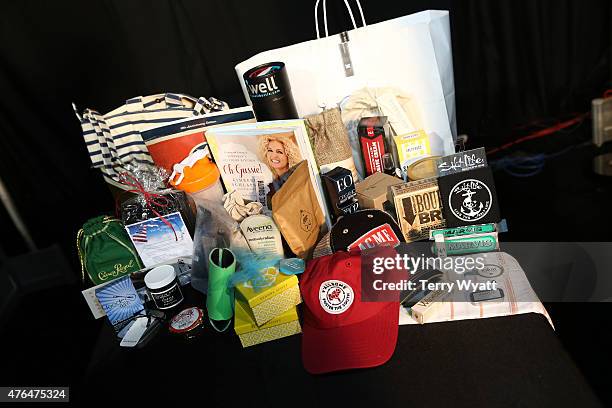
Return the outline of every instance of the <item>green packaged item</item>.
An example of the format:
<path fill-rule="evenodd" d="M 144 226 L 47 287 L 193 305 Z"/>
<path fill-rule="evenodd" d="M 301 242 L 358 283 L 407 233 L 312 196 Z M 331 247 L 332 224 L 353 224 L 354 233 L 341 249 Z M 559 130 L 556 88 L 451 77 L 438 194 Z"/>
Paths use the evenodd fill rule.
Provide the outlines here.
<path fill-rule="evenodd" d="M 236 269 L 236 258 L 232 251 L 226 248 L 216 248 L 211 251 L 209 258 L 209 275 L 207 297 L 206 305 L 210 322 L 214 329 L 220 332 L 227 330 L 234 313 L 234 288 L 228 284 L 229 279 Z M 213 321 L 227 321 L 225 328 L 219 329 Z"/>
<path fill-rule="evenodd" d="M 115 279 L 141 269 L 142 265 L 133 245 L 121 221 L 110 216 L 100 216 L 87 221 L 77 235 L 77 248 L 81 264 L 83 283 L 85 279 L 85 271 L 93 284 L 98 285 Z"/>
<path fill-rule="evenodd" d="M 489 233 L 468 235 L 447 239 L 438 239 L 434 245 L 433 251 L 436 256 L 464 255 L 478 253 L 490 252 L 499 250 L 499 243 L 496 231 Z"/>
<path fill-rule="evenodd" d="M 443 235 L 444 238 L 450 238 L 468 235 L 488 233 L 496 231 L 496 225 L 491 223 L 488 224 L 474 225 L 443 229 L 439 229 L 430 231 L 430 239 L 434 239 L 438 235 Z"/>
<path fill-rule="evenodd" d="M 494 223 L 470 225 L 455 227 L 454 228 L 438 229 L 430 231 L 430 240 L 436 240 L 436 238 L 443 235 L 444 239 L 477 234 L 483 234 L 495 232 L 502 233 L 508 231 L 506 220 L 502 219 L 499 223 Z"/>

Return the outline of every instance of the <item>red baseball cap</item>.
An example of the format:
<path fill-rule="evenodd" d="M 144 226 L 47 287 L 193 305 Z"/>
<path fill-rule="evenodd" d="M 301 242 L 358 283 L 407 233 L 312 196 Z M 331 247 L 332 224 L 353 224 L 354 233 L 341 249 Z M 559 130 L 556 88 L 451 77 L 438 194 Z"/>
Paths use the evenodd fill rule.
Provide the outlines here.
<path fill-rule="evenodd" d="M 316 374 L 349 369 L 373 367 L 383 364 L 389 360 L 394 352 L 398 333 L 399 301 L 387 302 L 361 302 L 361 260 L 360 251 L 339 252 L 310 261 L 300 281 L 300 288 L 304 304 L 304 318 L 302 344 L 302 356 L 304 367 L 309 373 Z"/>

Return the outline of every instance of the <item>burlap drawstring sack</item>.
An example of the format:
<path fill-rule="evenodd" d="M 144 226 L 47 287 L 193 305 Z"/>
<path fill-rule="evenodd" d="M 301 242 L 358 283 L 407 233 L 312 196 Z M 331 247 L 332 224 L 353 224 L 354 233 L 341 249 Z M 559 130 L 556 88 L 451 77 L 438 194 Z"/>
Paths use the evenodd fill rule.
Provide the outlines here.
<path fill-rule="evenodd" d="M 320 169 L 321 173 L 325 173 L 339 166 L 347 169 L 351 171 L 355 180 L 359 180 L 352 153 L 347 131 L 343 123 L 339 108 L 325 109 L 322 113 L 306 116 L 305 121 L 311 143 L 316 161 Z"/>

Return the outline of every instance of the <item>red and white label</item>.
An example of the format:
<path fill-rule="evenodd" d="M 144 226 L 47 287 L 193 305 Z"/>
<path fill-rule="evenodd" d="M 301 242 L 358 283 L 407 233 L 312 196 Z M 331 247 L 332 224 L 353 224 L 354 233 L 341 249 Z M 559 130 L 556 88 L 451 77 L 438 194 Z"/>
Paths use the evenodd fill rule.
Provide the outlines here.
<path fill-rule="evenodd" d="M 362 152 L 364 159 L 367 175 L 369 175 L 383 171 L 382 158 L 385 153 L 383 134 L 376 134 L 373 127 L 367 127 L 367 133 L 368 137 L 361 137 Z"/>
<path fill-rule="evenodd" d="M 340 314 L 345 312 L 352 305 L 355 296 L 352 288 L 344 282 L 339 280 L 328 280 L 321 283 L 319 290 L 319 296 L 320 304 L 324 311 L 330 314 Z"/>
<path fill-rule="evenodd" d="M 202 310 L 196 307 L 191 307 L 182 311 L 171 319 L 169 326 L 170 331 L 177 333 L 183 333 L 190 330 L 194 328 L 197 323 L 202 317 Z"/>
<path fill-rule="evenodd" d="M 388 244 L 394 247 L 400 243 L 399 240 L 389 223 L 386 223 L 369 231 L 348 246 L 349 251 L 356 248 L 363 250 L 375 247 L 381 245 Z"/>

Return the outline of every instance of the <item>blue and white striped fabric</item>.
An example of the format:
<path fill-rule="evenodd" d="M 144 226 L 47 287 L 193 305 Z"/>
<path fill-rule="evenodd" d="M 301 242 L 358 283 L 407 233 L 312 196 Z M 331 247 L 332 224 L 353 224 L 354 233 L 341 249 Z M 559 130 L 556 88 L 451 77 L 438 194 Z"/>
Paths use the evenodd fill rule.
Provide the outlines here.
<path fill-rule="evenodd" d="M 142 97 L 131 98 L 122 106 L 103 115 L 93 109 L 86 109 L 81 116 L 75 108 L 75 112 L 80 120 L 83 132 L 83 136 L 94 168 L 100 168 L 106 180 L 119 181 L 118 176 L 125 168 L 128 163 L 139 163 L 154 164 L 141 135 L 142 131 L 157 124 L 161 124 L 193 116 L 230 109 L 227 104 L 214 98 L 196 98 L 182 94 L 167 93 Z"/>

